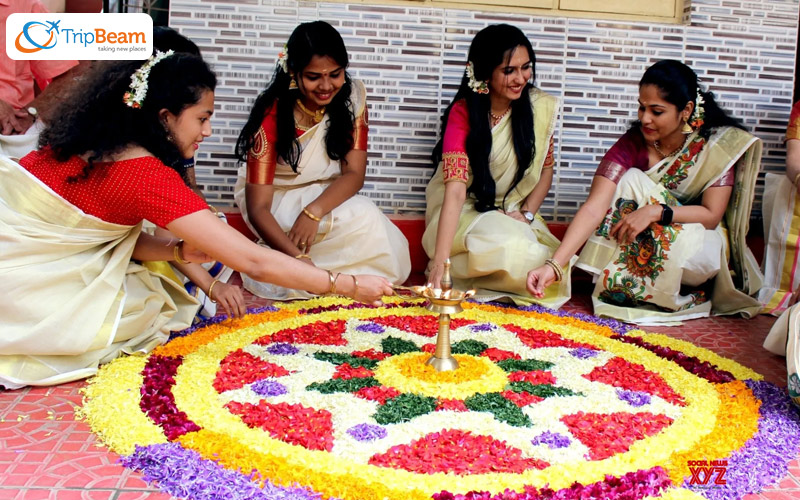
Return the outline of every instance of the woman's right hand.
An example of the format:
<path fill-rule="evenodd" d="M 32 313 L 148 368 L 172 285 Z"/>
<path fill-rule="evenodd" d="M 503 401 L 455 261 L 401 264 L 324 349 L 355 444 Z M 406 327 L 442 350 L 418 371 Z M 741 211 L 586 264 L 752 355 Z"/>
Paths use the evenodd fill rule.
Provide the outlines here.
<path fill-rule="evenodd" d="M 394 294 L 392 286 L 390 282 L 382 277 L 371 275 L 359 275 L 355 276 L 358 283 L 357 288 L 353 279 L 353 275 L 342 275 L 343 279 L 348 280 L 353 282 L 342 292 L 347 296 L 357 301 L 377 306 L 384 305 L 381 300 L 383 296 L 390 296 Z"/>
<path fill-rule="evenodd" d="M 545 290 L 548 286 L 555 282 L 555 272 L 550 265 L 546 264 L 530 271 L 527 276 L 527 289 L 535 298 L 543 298 Z"/>
<path fill-rule="evenodd" d="M 427 286 L 432 289 L 441 289 L 441 280 L 443 276 L 444 272 L 444 264 L 434 264 L 432 260 L 428 265 L 427 274 Z"/>

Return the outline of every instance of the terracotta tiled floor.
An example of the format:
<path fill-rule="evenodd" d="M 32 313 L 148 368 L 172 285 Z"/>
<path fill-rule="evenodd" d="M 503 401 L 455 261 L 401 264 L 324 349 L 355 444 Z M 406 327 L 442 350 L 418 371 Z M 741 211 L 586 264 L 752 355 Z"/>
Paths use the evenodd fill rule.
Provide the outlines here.
<path fill-rule="evenodd" d="M 84 383 L 77 382 L 49 388 L 37 388 L 0 392 L 0 500 L 142 500 L 165 500 L 171 498 L 145 483 L 137 473 L 130 472 L 116 463 L 118 456 L 103 449 L 84 423 L 75 420 L 74 410 L 81 402 L 80 390 Z M 784 360 L 763 350 L 761 344 L 774 319 L 763 316 L 750 320 L 735 318 L 713 318 L 688 322 L 682 327 L 646 329 L 683 339 L 733 359 L 763 374 L 770 381 L 785 387 Z M 795 458 L 790 465 L 789 474 L 777 485 L 756 495 L 749 495 L 746 500 L 769 499 L 800 499 L 800 462 Z M 565 307 L 572 311 L 590 312 L 589 285 L 585 282 L 577 284 L 575 298 Z M 250 306 L 264 306 L 263 300 L 248 296 Z"/>

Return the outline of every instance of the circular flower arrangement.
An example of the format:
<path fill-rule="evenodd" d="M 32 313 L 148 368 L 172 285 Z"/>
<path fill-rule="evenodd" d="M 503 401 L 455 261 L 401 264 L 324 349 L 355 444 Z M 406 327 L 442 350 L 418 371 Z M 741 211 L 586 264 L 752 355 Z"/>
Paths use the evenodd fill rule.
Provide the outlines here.
<path fill-rule="evenodd" d="M 440 374 L 424 363 L 433 352 L 438 320 L 417 301 L 392 300 L 380 309 L 332 297 L 259 309 L 241 320 L 216 321 L 181 333 L 146 357 L 123 357 L 105 366 L 85 389 L 85 403 L 79 413 L 111 449 L 124 455 L 123 465 L 139 470 L 170 494 L 186 498 L 277 499 L 299 498 L 384 499 L 638 499 L 739 498 L 781 478 L 800 441 L 800 425 L 785 393 L 751 370 L 693 345 L 591 316 L 550 311 L 536 306 L 521 308 L 471 303 L 451 321 L 452 348 L 460 368 Z"/>

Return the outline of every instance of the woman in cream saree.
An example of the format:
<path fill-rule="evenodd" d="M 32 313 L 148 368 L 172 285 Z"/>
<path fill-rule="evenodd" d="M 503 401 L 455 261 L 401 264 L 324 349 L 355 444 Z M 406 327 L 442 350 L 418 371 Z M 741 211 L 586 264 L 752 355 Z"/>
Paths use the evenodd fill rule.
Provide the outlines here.
<path fill-rule="evenodd" d="M 596 232 L 589 238 L 576 265 L 598 276 L 593 295 L 594 313 L 639 323 L 656 323 L 685 320 L 708 316 L 712 310 L 717 314 L 743 313 L 749 316 L 756 314 L 761 304 L 752 296 L 760 289 L 761 279 L 757 264 L 745 241 L 756 178 L 760 164 L 761 142 L 739 128 L 725 127 L 718 129 L 708 140 L 693 131 L 678 152 L 668 156 L 646 171 L 631 168 L 619 180 L 612 205 Z M 631 242 L 620 243 L 609 234 L 612 227 L 626 215 L 644 206 L 665 204 L 671 208 L 696 203 L 706 189 L 734 176 L 734 190 L 722 221 L 715 229 L 709 230 L 699 223 L 652 224 Z M 716 275 L 712 288 L 700 287 Z M 614 161 L 607 154 L 606 161 Z"/>
<path fill-rule="evenodd" d="M 410 259 L 407 240 L 368 198 L 357 193 L 363 185 L 366 171 L 368 127 L 365 87 L 346 75 L 347 53 L 340 35 L 329 24 L 320 21 L 298 25 L 287 43 L 287 53 L 277 67 L 273 81 L 257 100 L 237 144 L 237 151 L 246 164 L 240 168 L 235 191 L 235 198 L 249 226 L 264 244 L 309 264 L 330 269 L 335 273 L 369 273 L 383 276 L 395 284 L 404 283 L 410 272 Z M 261 283 L 243 274 L 243 285 L 254 294 L 271 299 L 289 299 L 311 296 L 303 290 L 279 287 Z"/>
<path fill-rule="evenodd" d="M 530 43 L 518 29 L 508 25 L 494 25 L 479 32 L 472 43 L 469 56 L 470 66 L 453 103 L 445 114 L 443 139 L 439 146 L 441 159 L 427 189 L 426 229 L 421 242 L 429 257 L 429 280 L 435 287 L 439 285 L 443 262 L 449 257 L 454 285 L 461 289 L 476 288 L 478 298 L 507 297 L 520 304 L 531 303 L 533 299 L 524 288 L 527 269 L 543 264 L 557 247 L 558 242 L 537 212 L 550 187 L 554 165 L 552 139 L 558 108 L 558 100 L 528 83 L 533 78 L 535 59 Z M 560 306 L 569 299 L 569 279 L 537 301 L 553 307 Z M 514 145 L 524 134 L 519 129 L 527 131 L 526 140 L 530 141 L 522 154 Z"/>
<path fill-rule="evenodd" d="M 756 179 L 760 165 L 761 143 L 717 105 L 712 94 L 699 90 L 696 73 L 679 61 L 663 60 L 648 68 L 639 84 L 639 120 L 606 154 L 597 171 L 590 194 L 573 221 L 553 259 L 565 262 L 586 242 L 576 265 L 597 276 L 593 295 L 594 313 L 637 323 L 666 323 L 718 314 L 756 315 L 761 305 L 754 296 L 761 287 L 762 276 L 745 240 Z M 528 287 L 537 296 L 552 282 L 552 270 L 542 267 L 529 272 Z"/>
<path fill-rule="evenodd" d="M 29 385 L 53 385 L 87 377 L 95 373 L 99 364 L 110 361 L 120 354 L 146 353 L 167 340 L 170 331 L 179 330 L 190 326 L 198 304 L 179 283 L 162 274 L 153 273 L 131 259 L 142 225 L 129 226 L 107 222 L 85 213 L 59 196 L 19 165 L 7 158 L 0 157 L 0 175 L 4 180 L 0 185 L 0 246 L 3 250 L 0 272 L 8 292 L 0 303 L 3 333 L 0 339 L 0 384 L 9 389 Z"/>

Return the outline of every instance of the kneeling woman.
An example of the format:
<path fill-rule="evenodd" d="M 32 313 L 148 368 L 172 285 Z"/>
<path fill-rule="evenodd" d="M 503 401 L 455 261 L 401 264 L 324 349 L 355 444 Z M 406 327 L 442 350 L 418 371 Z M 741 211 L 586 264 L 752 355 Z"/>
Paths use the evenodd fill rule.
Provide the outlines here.
<path fill-rule="evenodd" d="M 535 74 L 535 55 L 529 41 L 519 29 L 502 23 L 484 28 L 473 38 L 468 57 L 468 66 L 458 91 L 443 117 L 443 136 L 432 156 L 437 169 L 426 190 L 427 206 L 423 246 L 430 259 L 428 281 L 438 288 L 446 258 L 451 258 L 451 275 L 458 288 L 478 288 L 480 296 L 509 297 L 518 303 L 530 303 L 532 299 L 525 287 L 526 272 L 532 267 L 541 266 L 559 244 L 537 212 L 551 185 L 554 165 L 552 136 L 558 107 L 557 100 L 532 85 Z M 569 299 L 569 280 L 564 280 L 559 288 L 551 290 L 537 301 L 557 308 Z"/>
<path fill-rule="evenodd" d="M 761 288 L 762 276 L 745 240 L 761 153 L 761 141 L 744 131 L 739 121 L 727 115 L 715 101 L 712 94 L 700 90 L 695 72 L 679 61 L 664 60 L 652 65 L 640 79 L 638 120 L 605 155 L 595 175 L 589 197 L 577 213 L 553 259 L 564 264 L 586 242 L 577 265 L 599 277 L 593 293 L 594 313 L 633 322 L 656 323 L 703 317 L 711 313 L 756 315 L 761 305 L 753 296 Z M 532 270 L 528 278 L 529 291 L 539 296 L 554 279 L 553 265 Z"/>
<path fill-rule="evenodd" d="M 342 38 L 334 28 L 324 21 L 300 24 L 291 35 L 279 60 L 272 82 L 257 99 L 237 142 L 237 155 L 247 164 L 240 168 L 235 191 L 235 199 L 252 230 L 270 247 L 310 264 L 344 273 L 364 272 L 383 276 L 395 284 L 404 283 L 410 272 L 410 259 L 407 240 L 368 198 L 357 194 L 364 184 L 367 156 L 367 113 L 365 87 L 347 75 L 348 56 Z M 304 291 L 270 286 L 243 274 L 243 285 L 253 293 L 266 298 L 283 299 L 307 296 Z"/>
<path fill-rule="evenodd" d="M 183 163 L 210 134 L 216 78 L 200 57 L 169 52 L 155 55 L 146 61 L 121 61 L 101 64 L 65 98 L 55 120 L 43 132 L 39 140 L 46 146 L 16 162 L 0 156 L 0 246 L 3 252 L 0 270 L 6 292 L 0 302 L 0 385 L 11 388 L 29 385 L 54 385 L 95 374 L 99 365 L 123 353 L 147 352 L 168 339 L 170 331 L 190 326 L 198 305 L 178 280 L 148 270 L 141 261 L 204 262 L 210 258 L 262 280 L 322 293 L 333 290 L 370 303 L 392 290 L 384 278 L 373 276 L 345 276 L 309 266 L 280 253 L 260 247 L 220 220 L 185 183 Z M 186 240 L 163 239 L 140 232 L 144 218 Z"/>

